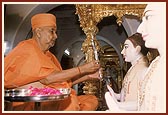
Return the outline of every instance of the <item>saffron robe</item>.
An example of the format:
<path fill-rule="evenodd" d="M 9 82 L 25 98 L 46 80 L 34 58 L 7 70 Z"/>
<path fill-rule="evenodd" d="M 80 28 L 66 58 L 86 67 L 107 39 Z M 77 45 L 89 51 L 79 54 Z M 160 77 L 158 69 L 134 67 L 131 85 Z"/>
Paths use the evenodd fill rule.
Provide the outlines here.
<path fill-rule="evenodd" d="M 43 79 L 54 71 L 58 71 L 58 72 L 62 70 L 62 68 L 59 62 L 53 54 L 49 51 L 48 51 L 44 54 L 39 48 L 37 42 L 33 39 L 29 39 L 19 43 L 5 58 L 4 65 L 4 75 L 5 73 L 4 80 L 4 88 L 7 89 L 12 88 L 17 86 L 20 87 L 27 85 L 32 85 L 42 87 L 46 87 L 46 86 L 40 83 L 39 80 Z M 96 109 L 98 105 L 98 101 L 96 97 L 92 95 L 87 95 L 77 96 L 75 91 L 72 88 L 72 92 L 70 96 L 66 99 L 62 101 L 44 102 L 41 103 L 41 110 L 61 110 L 59 111 L 66 110 L 96 110 Z M 35 103 L 29 102 L 23 103 L 17 102 L 15 103 L 14 104 L 14 110 L 33 110 L 33 104 Z M 59 88 L 60 87 L 66 87 L 70 88 L 71 86 L 70 82 L 69 81 L 65 81 L 65 82 L 49 84 L 49 87 Z"/>

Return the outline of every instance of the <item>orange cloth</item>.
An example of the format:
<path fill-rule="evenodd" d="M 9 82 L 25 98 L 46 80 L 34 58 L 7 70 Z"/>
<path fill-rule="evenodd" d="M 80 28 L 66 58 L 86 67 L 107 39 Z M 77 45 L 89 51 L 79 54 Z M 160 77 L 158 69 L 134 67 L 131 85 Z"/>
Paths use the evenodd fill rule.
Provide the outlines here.
<path fill-rule="evenodd" d="M 37 42 L 33 39 L 29 39 L 22 42 L 17 45 L 5 58 L 5 63 L 4 61 L 5 66 L 4 71 L 5 75 L 4 82 L 4 86 L 7 90 L 7 88 L 11 88 L 13 85 L 22 86 L 30 83 L 35 82 L 43 78 L 44 78 L 55 70 L 60 71 L 62 70 L 61 66 L 59 62 L 53 54 L 48 51 L 45 55 L 38 47 L 38 46 Z M 41 103 L 42 107 L 42 110 L 96 110 L 98 103 L 98 101 L 96 97 L 87 95 L 82 96 L 81 95 L 79 99 L 75 92 L 72 88 L 72 92 L 70 97 L 64 100 L 59 101 L 47 102 L 43 102 Z M 17 101 L 14 105 L 18 105 L 14 107 L 14 110 L 33 110 L 33 104 L 35 104 L 30 102 L 22 103 L 19 106 Z M 65 87 L 71 87 L 71 83 L 72 82 L 69 81 L 60 83 L 54 83 L 47 86 L 49 86 L 54 88 Z"/>
<path fill-rule="evenodd" d="M 31 19 L 32 29 L 34 29 L 38 27 L 51 26 L 56 26 L 56 18 L 53 14 L 45 13 L 40 13 L 42 14 L 37 14 L 32 17 Z"/>
<path fill-rule="evenodd" d="M 44 78 L 55 70 L 59 71 L 62 70 L 60 64 L 53 54 L 48 51 L 46 54 L 46 55 L 39 49 L 37 44 L 35 40 L 34 39 L 30 39 L 22 42 L 9 53 L 5 58 L 4 66 L 5 64 L 4 71 L 5 76 L 4 80 L 5 84 L 5 88 L 13 87 L 11 86 L 14 85 L 21 86 Z"/>

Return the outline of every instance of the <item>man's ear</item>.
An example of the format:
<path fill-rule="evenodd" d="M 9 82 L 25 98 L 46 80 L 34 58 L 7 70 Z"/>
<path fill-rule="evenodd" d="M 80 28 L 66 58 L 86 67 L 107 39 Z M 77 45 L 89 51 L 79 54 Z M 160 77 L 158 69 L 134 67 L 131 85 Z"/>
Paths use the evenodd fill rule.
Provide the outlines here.
<path fill-rule="evenodd" d="M 35 28 L 35 32 L 38 38 L 42 37 L 41 36 L 40 31 L 42 30 L 39 28 Z"/>
<path fill-rule="evenodd" d="M 141 48 L 138 44 L 138 46 L 136 46 L 136 52 L 139 54 L 141 50 Z"/>

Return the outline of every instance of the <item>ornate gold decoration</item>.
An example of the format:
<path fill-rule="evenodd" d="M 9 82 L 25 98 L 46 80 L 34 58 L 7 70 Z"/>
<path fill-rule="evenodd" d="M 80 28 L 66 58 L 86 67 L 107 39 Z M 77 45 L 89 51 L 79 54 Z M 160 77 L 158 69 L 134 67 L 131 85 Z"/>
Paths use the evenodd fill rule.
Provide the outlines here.
<path fill-rule="evenodd" d="M 82 45 L 82 51 L 84 52 L 86 60 L 86 62 L 89 62 L 93 60 L 98 60 L 98 55 L 96 55 L 100 50 L 100 46 L 98 42 L 92 33 L 88 34 L 87 35 L 87 40 L 86 38 Z M 99 80 L 88 80 L 90 81 L 86 81 L 84 82 L 85 86 L 84 85 L 83 90 L 85 94 L 94 94 L 98 93 L 97 91 L 99 86 L 98 83 L 99 85 Z"/>
<path fill-rule="evenodd" d="M 119 63 L 119 57 L 117 53 L 113 47 L 109 45 L 106 45 L 101 48 L 102 51 L 100 55 L 101 67 L 105 70 L 106 70 L 106 72 L 103 72 L 103 75 L 106 76 L 110 76 L 117 79 L 114 80 L 115 84 L 111 82 L 111 86 L 113 86 L 113 89 L 114 91 L 119 93 L 121 89 L 123 77 L 122 76 L 122 70 Z M 108 68 L 109 69 L 111 70 L 109 71 L 107 71 Z M 113 73 L 108 73 L 108 72 L 112 72 Z M 112 80 L 111 78 L 110 80 Z M 117 86 L 114 86 L 115 85 Z"/>
<path fill-rule="evenodd" d="M 91 42 L 94 42 L 97 52 L 101 51 L 100 50 L 100 46 L 97 40 L 96 39 L 96 35 L 98 31 L 97 24 L 105 17 L 111 16 L 113 15 L 118 19 L 116 20 L 119 25 L 121 25 L 122 21 L 122 17 L 125 15 L 134 15 L 140 18 L 142 17 L 144 9 L 146 6 L 146 4 L 76 4 L 76 14 L 78 15 L 80 23 L 80 26 L 86 35 L 86 39 L 87 38 L 84 42 L 82 46 L 82 50 L 84 53 L 86 57 L 86 62 L 91 62 L 89 61 L 95 60 L 95 56 L 93 46 Z M 95 94 L 97 89 L 97 81 L 94 81 L 90 80 L 92 81 L 87 81 L 85 82 L 84 91 L 85 94 Z"/>
<path fill-rule="evenodd" d="M 85 33 L 87 33 L 88 29 L 87 29 L 90 22 L 92 22 L 94 27 L 95 26 L 105 17 L 108 17 L 113 15 L 116 16 L 118 25 L 119 24 L 120 26 L 122 22 L 122 17 L 125 15 L 133 15 L 138 17 L 141 18 L 143 14 L 143 12 L 146 6 L 146 4 L 76 4 L 76 14 L 78 14 L 80 23 L 80 25 Z"/>

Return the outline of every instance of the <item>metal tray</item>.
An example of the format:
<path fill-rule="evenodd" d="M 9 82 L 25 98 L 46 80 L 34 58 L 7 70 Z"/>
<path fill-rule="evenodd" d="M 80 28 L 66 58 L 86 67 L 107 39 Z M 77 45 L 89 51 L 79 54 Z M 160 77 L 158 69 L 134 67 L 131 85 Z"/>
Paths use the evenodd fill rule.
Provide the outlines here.
<path fill-rule="evenodd" d="M 4 97 L 5 101 L 14 102 L 31 102 L 29 101 L 35 102 L 50 101 L 55 101 L 62 100 L 68 97 L 69 97 L 71 90 L 70 88 L 61 88 L 57 90 L 60 90 L 61 94 L 57 95 L 42 95 L 32 96 L 28 96 L 29 90 L 25 89 L 19 89 L 5 90 L 5 95 Z"/>

